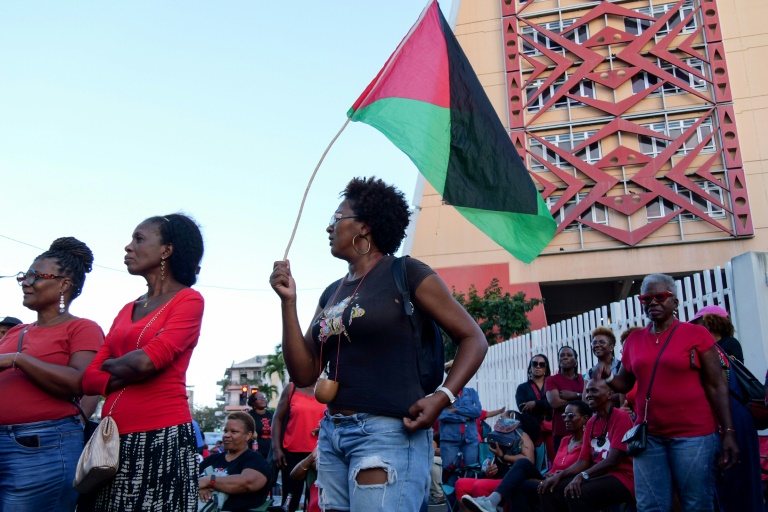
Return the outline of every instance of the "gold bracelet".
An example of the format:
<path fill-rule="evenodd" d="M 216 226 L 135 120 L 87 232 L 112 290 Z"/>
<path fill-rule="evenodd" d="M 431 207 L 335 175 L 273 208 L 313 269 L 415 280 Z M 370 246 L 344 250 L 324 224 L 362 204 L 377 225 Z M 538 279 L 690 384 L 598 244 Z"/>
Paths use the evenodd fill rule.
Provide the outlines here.
<path fill-rule="evenodd" d="M 305 468 L 304 466 L 300 464 L 299 466 L 300 466 L 303 471 L 308 472 L 309 468 L 310 467 Z"/>

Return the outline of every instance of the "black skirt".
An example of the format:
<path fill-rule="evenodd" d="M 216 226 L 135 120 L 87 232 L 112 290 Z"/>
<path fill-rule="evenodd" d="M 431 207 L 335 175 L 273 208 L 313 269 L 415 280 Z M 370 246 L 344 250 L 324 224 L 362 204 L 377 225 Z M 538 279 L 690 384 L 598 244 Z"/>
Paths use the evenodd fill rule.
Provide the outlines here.
<path fill-rule="evenodd" d="M 140 511 L 163 512 L 187 512 L 197 510 L 198 492 L 198 464 L 195 434 L 191 423 L 187 423 L 151 431 L 126 434 L 120 435 L 120 465 L 116 476 L 97 492 L 94 510 L 101 512 L 136 512 Z"/>

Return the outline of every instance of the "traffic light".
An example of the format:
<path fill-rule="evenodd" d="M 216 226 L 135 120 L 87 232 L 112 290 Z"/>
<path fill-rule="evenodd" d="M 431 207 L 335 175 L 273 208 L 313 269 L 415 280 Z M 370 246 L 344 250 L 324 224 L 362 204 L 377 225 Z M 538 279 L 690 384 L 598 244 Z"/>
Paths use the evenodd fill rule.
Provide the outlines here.
<path fill-rule="evenodd" d="M 259 391 L 258 388 L 251 388 L 250 392 L 251 396 L 253 395 Z"/>
<path fill-rule="evenodd" d="M 248 386 L 244 384 L 241 388 L 239 403 L 240 406 L 246 406 L 247 404 L 248 392 Z"/>

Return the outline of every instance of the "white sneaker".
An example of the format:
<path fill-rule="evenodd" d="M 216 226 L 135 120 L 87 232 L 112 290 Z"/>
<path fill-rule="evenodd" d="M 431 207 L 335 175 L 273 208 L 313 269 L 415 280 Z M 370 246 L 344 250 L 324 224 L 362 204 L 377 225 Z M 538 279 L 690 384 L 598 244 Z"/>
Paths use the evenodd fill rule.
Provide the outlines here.
<path fill-rule="evenodd" d="M 462 504 L 469 510 L 473 512 L 496 512 L 496 508 L 491 503 L 488 497 L 478 497 L 476 498 L 469 495 L 464 495 L 461 499 Z"/>

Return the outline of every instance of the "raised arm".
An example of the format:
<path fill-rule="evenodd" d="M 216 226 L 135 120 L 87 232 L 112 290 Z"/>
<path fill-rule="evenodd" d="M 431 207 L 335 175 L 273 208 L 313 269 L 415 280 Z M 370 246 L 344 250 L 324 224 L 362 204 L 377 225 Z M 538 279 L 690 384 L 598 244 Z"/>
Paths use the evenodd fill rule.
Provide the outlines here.
<path fill-rule="evenodd" d="M 466 384 L 479 368 L 484 358 L 488 348 L 487 342 L 477 323 L 453 297 L 445 284 L 437 275 L 433 274 L 425 278 L 415 290 L 415 306 L 437 322 L 453 341 L 458 344 L 458 349 L 450 372 L 444 384 L 455 396 Z M 446 394 L 439 392 L 423 398 L 415 403 L 409 410 L 410 415 L 417 419 L 404 418 L 404 425 L 410 430 L 430 428 L 442 410 L 450 404 Z"/>
<path fill-rule="evenodd" d="M 297 294 L 295 281 L 291 275 L 290 262 L 286 261 L 275 261 L 270 279 L 270 284 L 281 300 L 281 311 L 283 331 L 282 345 L 284 358 L 288 372 L 295 383 L 300 387 L 308 386 L 315 382 L 320 375 L 322 363 L 319 358 L 319 353 L 310 336 L 311 324 L 305 335 L 302 333 L 298 318 L 296 303 Z M 321 310 L 319 306 L 315 313 L 315 319 Z"/>

